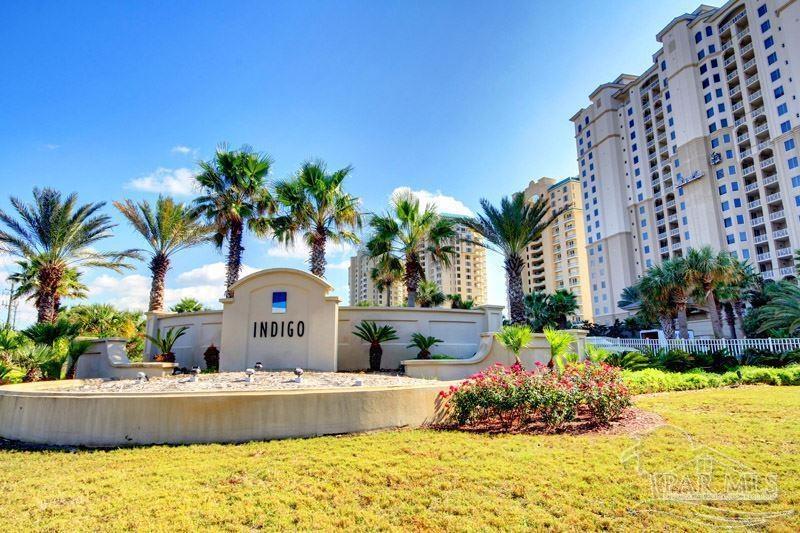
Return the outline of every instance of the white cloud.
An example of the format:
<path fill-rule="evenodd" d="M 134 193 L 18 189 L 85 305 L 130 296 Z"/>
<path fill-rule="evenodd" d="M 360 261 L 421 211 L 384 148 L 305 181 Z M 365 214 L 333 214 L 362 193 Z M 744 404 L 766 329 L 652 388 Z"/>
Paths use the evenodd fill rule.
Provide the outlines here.
<path fill-rule="evenodd" d="M 439 213 L 466 216 L 474 216 L 474 213 L 464 204 L 459 200 L 451 196 L 445 195 L 438 191 L 434 193 L 423 189 L 419 190 L 413 190 L 409 187 L 398 187 L 391 192 L 390 199 L 397 195 L 408 194 L 412 194 L 418 198 L 422 207 L 426 207 L 432 205 L 436 207 Z"/>
<path fill-rule="evenodd" d="M 328 269 L 346 270 L 349 268 L 350 262 L 350 260 L 351 259 L 347 258 L 342 260 L 339 262 L 326 264 Z"/>
<path fill-rule="evenodd" d="M 184 168 L 170 169 L 161 167 L 152 173 L 132 180 L 126 184 L 126 188 L 138 190 L 146 192 L 165 193 L 178 196 L 188 196 L 198 192 L 197 184 L 194 178 L 194 174 L 189 168 Z"/>
<path fill-rule="evenodd" d="M 51 143 L 47 143 L 47 144 L 42 145 L 42 148 L 46 149 L 44 150 L 52 151 L 57 149 L 60 148 L 60 145 Z"/>
<path fill-rule="evenodd" d="M 192 153 L 193 149 L 187 146 L 183 145 L 175 145 L 171 150 L 172 153 L 187 154 Z"/>
<path fill-rule="evenodd" d="M 88 284 L 90 288 L 89 301 L 112 303 L 116 308 L 141 311 L 148 309 L 150 286 L 151 281 L 149 277 L 137 274 L 118 276 L 104 274 L 96 278 Z M 185 297 L 190 297 L 198 300 L 206 307 L 219 309 L 221 306 L 218 300 L 224 296 L 224 282 L 218 283 L 201 283 L 179 287 L 175 287 L 168 284 L 164 294 L 165 305 L 167 309 Z"/>
<path fill-rule="evenodd" d="M 208 264 L 180 273 L 177 277 L 178 284 L 217 284 L 221 285 L 224 284 L 226 272 L 226 264 L 222 261 Z M 258 270 L 258 269 L 243 264 L 240 277 L 248 275 Z"/>

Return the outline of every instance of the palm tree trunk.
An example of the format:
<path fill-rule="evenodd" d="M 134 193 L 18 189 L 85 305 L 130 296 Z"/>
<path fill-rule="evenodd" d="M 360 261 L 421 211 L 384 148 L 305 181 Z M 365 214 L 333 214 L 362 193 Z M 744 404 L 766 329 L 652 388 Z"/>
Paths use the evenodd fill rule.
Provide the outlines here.
<path fill-rule="evenodd" d="M 417 259 L 414 257 L 407 260 L 405 267 L 405 279 L 408 297 L 407 307 L 415 307 L 416 303 L 416 294 L 419 282 L 421 278 L 420 272 L 421 268 Z"/>
<path fill-rule="evenodd" d="M 731 339 L 737 339 L 738 335 L 736 329 L 736 317 L 734 311 L 733 306 L 729 301 L 723 304 L 725 312 L 725 317 L 730 331 Z"/>
<path fill-rule="evenodd" d="M 39 288 L 39 296 L 37 300 L 37 320 L 39 323 L 46 322 L 54 322 L 56 317 L 56 307 L 55 309 L 57 291 L 63 274 L 63 270 L 55 266 L 47 265 L 41 268 L 38 274 Z"/>
<path fill-rule="evenodd" d="M 326 235 L 317 233 L 314 237 L 311 248 L 310 257 L 311 273 L 320 277 L 324 277 L 326 266 L 325 250 L 326 246 Z"/>
<path fill-rule="evenodd" d="M 507 294 L 509 305 L 510 318 L 513 324 L 526 324 L 527 322 L 525 313 L 524 296 L 522 281 L 523 259 L 518 255 L 514 254 L 505 258 L 504 265 L 507 281 Z"/>
<path fill-rule="evenodd" d="M 386 301 L 386 305 L 387 307 L 391 307 L 391 287 L 392 283 L 391 282 L 387 284 L 386 295 L 387 300 Z"/>
<path fill-rule="evenodd" d="M 677 313 L 678 330 L 681 338 L 688 339 L 688 329 L 687 306 L 688 302 L 684 294 L 680 294 L 675 298 L 675 302 Z"/>
<path fill-rule="evenodd" d="M 673 317 L 666 315 L 662 315 L 657 318 L 664 334 L 667 339 L 673 339 L 675 335 L 675 331 Z"/>
<path fill-rule="evenodd" d="M 163 310 L 165 285 L 165 278 L 170 265 L 169 258 L 163 254 L 158 253 L 153 256 L 149 266 L 152 274 L 150 295 L 149 300 L 149 311 L 159 311 Z"/>
<path fill-rule="evenodd" d="M 715 338 L 723 338 L 722 324 L 717 300 L 713 290 L 711 284 L 705 284 L 704 282 L 703 287 L 706 297 L 706 305 Z"/>
<path fill-rule="evenodd" d="M 736 328 L 741 332 L 743 337 L 745 336 L 744 329 L 744 323 L 743 321 L 744 317 L 745 305 L 743 299 L 736 299 L 733 303 L 733 308 L 735 315 L 735 320 Z"/>
<path fill-rule="evenodd" d="M 241 268 L 241 260 L 244 249 L 242 245 L 243 231 L 243 226 L 241 222 L 233 222 L 230 230 L 229 239 L 229 245 L 226 269 L 226 287 L 225 298 L 233 298 L 233 292 L 230 287 L 238 281 Z"/>

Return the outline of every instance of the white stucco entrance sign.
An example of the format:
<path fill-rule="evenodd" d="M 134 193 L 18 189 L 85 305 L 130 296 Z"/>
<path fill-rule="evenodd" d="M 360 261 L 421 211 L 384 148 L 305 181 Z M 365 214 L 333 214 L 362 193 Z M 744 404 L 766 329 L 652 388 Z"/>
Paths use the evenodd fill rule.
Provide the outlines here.
<path fill-rule="evenodd" d="M 338 306 L 340 298 L 329 295 L 334 288 L 324 280 L 305 271 L 285 268 L 277 268 L 258 271 L 241 279 L 232 286 L 233 297 L 220 300 L 223 305 L 220 356 L 220 371 L 237 371 L 252 367 L 260 361 L 266 369 L 292 369 L 297 367 L 316 370 L 337 371 Z"/>

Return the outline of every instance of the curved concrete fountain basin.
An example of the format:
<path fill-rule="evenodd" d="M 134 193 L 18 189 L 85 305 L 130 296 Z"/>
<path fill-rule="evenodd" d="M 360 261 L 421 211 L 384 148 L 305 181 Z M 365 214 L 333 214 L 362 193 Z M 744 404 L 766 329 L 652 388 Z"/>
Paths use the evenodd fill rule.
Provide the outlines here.
<path fill-rule="evenodd" d="M 323 389 L 148 393 L 96 393 L 59 390 L 77 383 L 64 381 L 0 386 L 0 438 L 39 444 L 96 447 L 157 444 L 226 443 L 360 432 L 389 428 L 416 427 L 437 421 L 443 415 L 439 392 L 454 383 L 438 381 L 419 386 L 331 388 Z"/>

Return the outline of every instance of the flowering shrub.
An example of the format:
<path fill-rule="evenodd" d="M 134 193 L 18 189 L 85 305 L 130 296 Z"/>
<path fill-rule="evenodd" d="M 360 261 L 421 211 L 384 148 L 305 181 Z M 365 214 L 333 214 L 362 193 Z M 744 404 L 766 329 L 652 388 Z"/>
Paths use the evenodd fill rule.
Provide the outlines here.
<path fill-rule="evenodd" d="M 591 423 L 604 424 L 620 416 L 622 410 L 630 404 L 628 391 L 622 382 L 619 369 L 600 363 L 585 362 L 567 365 L 562 373 L 538 364 L 533 370 L 527 371 L 518 364 L 508 367 L 498 364 L 470 377 L 461 384 L 442 392 L 455 422 L 460 425 L 475 424 L 497 421 L 507 428 L 515 424 L 539 423 L 548 431 L 555 431 L 578 417 L 579 409 L 586 413 Z"/>

